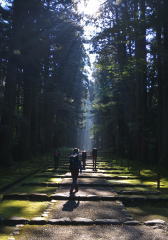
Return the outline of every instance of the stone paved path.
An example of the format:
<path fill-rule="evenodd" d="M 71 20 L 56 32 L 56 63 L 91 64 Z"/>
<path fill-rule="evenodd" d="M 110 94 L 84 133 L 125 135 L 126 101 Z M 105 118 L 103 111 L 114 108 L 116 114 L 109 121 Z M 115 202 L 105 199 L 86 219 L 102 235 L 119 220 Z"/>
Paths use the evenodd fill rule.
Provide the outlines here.
<path fill-rule="evenodd" d="M 88 187 L 84 186 L 86 187 L 81 187 L 79 188 L 79 192 L 74 195 L 77 196 L 86 196 L 90 195 L 99 196 L 114 196 L 118 195 L 114 192 L 113 188 L 109 187 L 103 188 L 105 187 Z M 60 187 L 56 193 L 56 195 L 59 194 L 57 195 L 61 194 L 64 194 L 68 196 L 69 196 L 69 188 L 68 186 L 66 187 Z"/>
<path fill-rule="evenodd" d="M 25 227 L 21 236 L 16 239 L 21 240 L 75 240 L 167 240 L 168 236 L 164 232 L 162 229 L 153 229 L 152 227 L 140 226 L 116 226 L 108 225 L 98 226 L 95 225 L 91 226 L 37 226 L 29 226 Z"/>
<path fill-rule="evenodd" d="M 69 197 L 67 200 L 54 200 L 51 204 L 45 219 L 49 221 L 56 219 L 61 219 L 66 218 L 70 220 L 68 224 L 63 221 L 62 226 L 55 223 L 51 224 L 47 224 L 42 226 L 38 225 L 27 225 L 22 228 L 20 234 L 14 238 L 17 240 L 50 240 L 48 239 L 55 240 L 57 239 L 62 240 L 68 239 L 69 240 L 120 240 L 166 240 L 168 237 L 166 226 L 161 227 L 140 225 L 134 226 L 136 223 L 132 218 L 127 212 L 121 201 L 97 201 L 99 200 L 91 201 L 79 201 Z M 92 195 L 100 197 L 107 196 L 115 196 L 118 194 L 112 188 L 105 184 L 109 181 L 100 177 L 104 176 L 103 173 L 97 172 L 90 172 L 90 168 L 88 172 L 87 169 L 83 174 L 86 178 L 80 178 L 78 183 L 85 183 L 85 185 L 80 188 L 76 196 L 87 196 Z M 56 191 L 55 195 L 64 195 L 69 196 L 69 187 L 63 185 Z M 62 184 L 63 183 L 70 185 L 71 181 L 69 178 L 63 178 Z M 91 165 L 91 159 L 86 162 Z M 114 224 L 109 224 L 109 221 L 114 221 Z M 97 185 L 104 185 L 104 187 L 100 187 Z M 82 219 L 83 223 L 77 220 Z M 76 223 L 71 224 L 75 219 Z M 96 178 L 90 178 L 90 176 L 94 176 Z M 92 221 L 90 225 L 88 219 Z M 65 175 L 68 176 L 69 172 Z"/>
<path fill-rule="evenodd" d="M 53 209 L 49 215 L 49 218 L 54 218 L 52 219 L 59 218 L 68 217 L 71 219 L 73 219 L 77 217 L 80 217 L 94 220 L 99 219 L 117 219 L 121 221 L 126 221 L 128 220 L 125 214 L 122 210 L 123 208 L 120 204 L 120 202 L 100 201 L 81 201 L 69 200 L 67 201 L 62 201 L 56 202 L 54 206 L 53 205 Z"/>
<path fill-rule="evenodd" d="M 122 212 L 123 208 L 123 206 L 120 202 L 114 201 L 116 202 L 92 201 L 83 201 L 79 202 L 72 199 L 67 200 L 69 201 L 57 201 L 53 206 L 53 208 L 49 216 L 49 218 L 57 218 L 68 217 L 72 219 L 76 217 L 88 218 L 93 220 L 98 219 L 119 219 L 123 221 L 124 221 L 128 220 L 124 213 Z M 79 184 L 87 184 L 86 186 L 82 187 L 80 187 L 79 192 L 74 195 L 79 196 L 88 196 L 92 195 L 97 196 L 115 196 L 117 195 L 112 188 L 108 187 L 97 187 L 97 183 L 99 185 L 108 183 L 107 180 L 99 178 L 103 176 L 103 174 L 101 173 L 95 173 L 91 174 L 84 171 L 83 172 L 83 176 L 84 174 L 85 178 L 79 178 L 78 181 Z M 68 187 L 63 187 L 59 188 L 56 194 L 60 194 L 69 195 L 69 189 L 66 188 Z M 72 179 L 68 178 L 64 178 L 66 179 L 63 179 L 62 183 L 70 184 Z M 94 176 L 97 178 L 90 178 L 90 176 Z M 96 184 L 96 187 L 94 187 L 94 184 Z"/>

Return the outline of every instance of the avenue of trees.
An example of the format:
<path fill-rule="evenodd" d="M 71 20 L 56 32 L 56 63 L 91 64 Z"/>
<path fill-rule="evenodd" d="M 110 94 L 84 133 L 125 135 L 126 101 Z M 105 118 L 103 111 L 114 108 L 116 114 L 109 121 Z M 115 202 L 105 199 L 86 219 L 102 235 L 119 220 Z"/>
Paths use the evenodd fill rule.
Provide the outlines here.
<path fill-rule="evenodd" d="M 79 18 L 73 10 L 71 0 L 17 0 L 9 1 L 9 8 L 0 6 L 0 157 L 1 165 L 10 164 L 14 161 L 22 161 L 30 158 L 31 156 L 42 153 L 46 153 L 57 147 L 66 146 L 72 146 L 76 145 L 77 126 L 81 123 L 81 109 L 82 99 L 86 93 L 87 80 L 83 70 L 85 59 L 85 53 L 82 42 L 82 29 L 78 24 Z"/>
<path fill-rule="evenodd" d="M 112 149 L 113 152 L 119 155 L 125 156 L 131 159 L 143 162 L 155 162 L 167 164 L 168 156 L 168 78 L 168 19 L 167 15 L 168 11 L 168 0 L 123 0 L 121 1 L 107 0 L 102 7 L 101 15 L 95 23 L 101 28 L 100 32 L 93 38 L 93 45 L 98 57 L 95 65 L 96 69 L 94 75 L 96 80 L 94 110 L 96 116 L 94 130 L 97 146 L 100 148 Z"/>
<path fill-rule="evenodd" d="M 0 159 L 1 165 L 10 164 L 14 161 L 28 160 L 33 156 L 50 152 L 55 148 L 66 146 L 70 147 L 78 146 L 78 128 L 82 126 L 82 107 L 83 99 L 87 97 L 87 91 L 90 85 L 91 100 L 93 100 L 94 125 L 93 129 L 95 146 L 99 149 L 107 149 L 118 155 L 142 162 L 166 163 L 168 158 L 168 78 L 168 19 L 167 15 L 168 9 L 168 0 L 106 0 L 101 6 L 101 12 L 93 24 L 100 30 L 93 38 L 93 52 L 97 54 L 94 75 L 95 83 L 88 84 L 84 68 L 87 59 L 83 43 L 83 30 L 79 23 L 81 18 L 74 9 L 74 0 L 6 0 L 8 7 L 0 7 Z"/>

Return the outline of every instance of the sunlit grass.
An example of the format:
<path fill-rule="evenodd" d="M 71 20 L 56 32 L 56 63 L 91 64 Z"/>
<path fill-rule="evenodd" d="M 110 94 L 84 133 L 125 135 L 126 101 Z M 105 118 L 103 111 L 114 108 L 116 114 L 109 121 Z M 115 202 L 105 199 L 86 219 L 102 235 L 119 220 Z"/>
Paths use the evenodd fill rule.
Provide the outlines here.
<path fill-rule="evenodd" d="M 138 184 L 143 184 L 147 186 L 145 187 L 150 187 L 152 189 L 156 189 L 157 187 L 157 182 L 158 181 L 154 180 L 149 181 L 151 180 L 135 179 L 129 179 L 127 180 L 119 180 L 113 181 L 115 180 L 109 180 L 109 182 L 114 183 L 122 183 L 135 185 Z M 166 178 L 165 180 L 161 179 L 160 190 L 162 191 L 164 188 L 165 190 L 168 189 L 168 181 Z"/>
<path fill-rule="evenodd" d="M 138 179 L 119 180 L 113 181 L 115 180 L 108 180 L 112 183 L 119 183 L 138 184 L 144 184 L 148 190 L 155 190 L 157 187 L 157 172 L 155 172 L 154 168 L 149 169 L 138 165 L 136 162 L 129 162 L 126 160 L 118 160 L 110 159 L 109 157 L 108 161 L 104 161 L 108 159 L 104 157 L 100 160 L 103 162 L 99 162 L 99 166 L 105 166 L 114 167 L 118 169 L 119 170 L 114 170 L 110 169 L 106 170 L 107 176 L 113 176 L 111 177 L 118 176 L 128 176 L 134 178 L 140 178 Z M 168 177 L 162 176 L 160 180 L 160 190 L 163 194 L 167 194 L 168 192 Z M 130 187 L 135 190 L 139 188 L 136 187 Z M 98 172 L 103 172 L 103 170 L 99 170 Z M 160 171 L 163 172 L 165 171 Z"/>
<path fill-rule="evenodd" d="M 51 178 L 50 177 L 49 182 L 56 183 L 60 183 L 62 180 L 62 178 Z"/>
<path fill-rule="evenodd" d="M 30 177 L 26 180 L 12 188 L 6 191 L 6 193 L 43 193 L 50 194 L 55 192 L 57 188 L 58 187 L 36 186 L 22 186 L 22 183 L 27 183 L 25 184 L 34 183 L 40 183 L 44 182 L 59 183 L 62 181 L 62 178 L 43 177 L 37 177 L 37 175 L 32 176 L 34 177 Z"/>
<path fill-rule="evenodd" d="M 48 202 L 36 202 L 17 200 L 7 200 L 0 203 L 0 216 L 6 219 L 8 219 L 12 217 L 12 216 L 23 217 L 30 219 L 37 216 L 40 216 L 41 214 L 46 208 L 48 204 Z"/>
<path fill-rule="evenodd" d="M 36 170 L 39 170 L 45 168 L 47 164 L 49 164 L 51 160 L 49 160 L 48 156 L 41 156 L 41 157 L 30 159 L 31 160 L 27 162 L 21 161 L 15 164 L 8 167 L 2 167 L 0 170 L 0 188 L 12 183 L 17 180 L 27 175 L 32 173 Z"/>
<path fill-rule="evenodd" d="M 55 192 L 57 188 L 58 187 L 50 187 L 44 186 L 46 187 L 34 186 L 22 186 L 14 188 L 7 192 L 10 193 L 29 193 L 27 194 L 36 193 L 40 193 L 51 194 Z"/>
<path fill-rule="evenodd" d="M 155 190 L 157 189 L 152 189 L 149 187 L 145 187 L 147 186 L 143 187 L 130 187 L 132 186 L 126 187 L 117 187 L 119 186 L 113 188 L 115 189 L 113 190 L 118 191 L 147 191 Z"/>
<path fill-rule="evenodd" d="M 156 173 L 149 169 L 144 169 L 140 171 L 141 176 L 150 177 L 155 177 L 158 175 Z"/>
<path fill-rule="evenodd" d="M 128 177 L 132 179 L 136 179 L 137 177 L 137 176 L 130 173 L 126 174 L 128 173 L 123 174 L 123 173 L 119 174 L 110 174 L 111 175 L 109 176 L 114 176 L 114 175 L 118 177 L 128 178 L 126 177 Z M 107 175 L 108 177 L 109 175 L 109 174 Z"/>
<path fill-rule="evenodd" d="M 114 183 L 122 183 L 126 184 L 124 183 L 129 184 L 134 184 L 134 185 L 138 184 L 142 184 L 147 185 L 152 187 L 156 186 L 156 181 L 147 181 L 139 179 L 127 179 L 129 180 L 125 179 L 121 180 L 123 179 L 119 180 L 108 180 L 109 182 Z"/>
<path fill-rule="evenodd" d="M 131 177 L 135 177 L 136 179 L 137 175 L 135 175 L 132 173 L 126 173 L 119 171 L 114 171 L 108 172 L 110 171 L 104 171 L 107 173 L 105 175 L 109 176 L 113 176 L 111 177 L 116 176 L 122 177 L 121 176 L 127 177 L 125 176 Z"/>
<path fill-rule="evenodd" d="M 57 188 L 58 187 L 36 186 L 31 186 L 25 185 L 27 186 L 22 186 L 22 184 L 20 185 L 18 185 L 13 188 L 9 189 L 11 190 L 6 191 L 6 193 L 43 193 L 50 194 L 55 192 Z M 29 184 L 28 183 L 37 183 L 48 182 L 59 183 L 63 180 L 60 178 L 42 178 L 32 177 L 30 178 L 23 183 Z"/>
<path fill-rule="evenodd" d="M 48 177 L 32 177 L 23 182 L 26 183 L 36 183 L 49 182 L 60 183 L 62 180 L 62 178 L 58 178 Z"/>
<path fill-rule="evenodd" d="M 161 188 L 164 189 L 168 189 L 168 178 L 162 178 L 161 181 Z"/>
<path fill-rule="evenodd" d="M 138 179 L 135 179 L 131 180 L 108 180 L 108 182 L 113 183 L 119 183 L 130 184 L 134 184 L 134 185 L 138 184 L 142 184 L 142 182 Z"/>
<path fill-rule="evenodd" d="M 105 162 L 107 163 L 103 162 L 101 163 L 97 163 L 97 164 L 100 168 L 101 166 L 104 167 L 114 167 L 120 169 L 124 169 L 125 167 L 111 163 L 109 163 Z"/>
<path fill-rule="evenodd" d="M 117 169 L 109 169 L 111 168 L 107 169 L 103 170 L 105 169 L 98 169 L 98 172 L 101 172 L 99 173 L 103 172 L 110 173 L 108 174 L 112 173 L 112 174 L 116 173 L 119 174 L 117 173 L 122 174 L 131 174 L 131 172 L 129 173 L 126 171 L 124 171 L 119 169 L 115 170 Z"/>
<path fill-rule="evenodd" d="M 0 239 L 3 240 L 8 240 L 9 236 L 9 234 L 1 234 L 0 232 Z"/>

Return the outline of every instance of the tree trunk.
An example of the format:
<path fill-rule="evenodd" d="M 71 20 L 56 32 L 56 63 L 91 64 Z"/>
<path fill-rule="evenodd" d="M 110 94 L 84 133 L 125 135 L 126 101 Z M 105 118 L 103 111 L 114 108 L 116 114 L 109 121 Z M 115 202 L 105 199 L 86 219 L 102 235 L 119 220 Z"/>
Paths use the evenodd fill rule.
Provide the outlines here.
<path fill-rule="evenodd" d="M 137 154 L 136 159 L 140 162 L 144 160 L 145 156 L 145 126 L 146 104 L 146 90 L 147 92 L 146 85 L 146 36 L 145 15 L 145 0 L 141 0 L 136 6 L 136 13 L 140 13 L 140 18 L 136 19 L 137 23 L 136 31 L 135 46 L 136 69 L 136 123 L 137 131 L 136 135 L 137 139 L 136 145 L 137 143 Z"/>
<path fill-rule="evenodd" d="M 12 27 L 10 45 L 10 52 L 7 70 L 7 74 L 5 90 L 4 104 L 2 117 L 1 122 L 1 126 L 0 135 L 4 137 L 0 140 L 1 144 L 0 145 L 0 152 L 1 156 L 0 158 L 4 163 L 8 163 L 12 158 L 12 151 L 14 139 L 14 133 L 15 119 L 16 95 L 16 85 L 17 81 L 18 65 L 18 61 L 20 53 L 19 47 L 19 42 L 18 37 L 20 25 L 19 16 L 20 11 L 19 13 L 20 2 L 19 0 L 15 0 L 14 2 L 12 20 Z"/>

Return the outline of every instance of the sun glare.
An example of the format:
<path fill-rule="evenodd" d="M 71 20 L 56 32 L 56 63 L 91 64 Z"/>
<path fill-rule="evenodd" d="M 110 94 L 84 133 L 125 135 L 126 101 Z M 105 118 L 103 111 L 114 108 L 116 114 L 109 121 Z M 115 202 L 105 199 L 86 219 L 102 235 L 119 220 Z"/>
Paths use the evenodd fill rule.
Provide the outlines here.
<path fill-rule="evenodd" d="M 90 0 L 84 1 L 85 0 L 81 1 L 80 2 L 78 5 L 78 12 L 92 16 L 98 15 L 96 14 L 100 11 L 99 10 L 101 3 L 105 2 L 102 0 Z"/>
<path fill-rule="evenodd" d="M 96 18 L 98 15 L 101 4 L 105 2 L 105 0 L 77 0 L 77 9 L 78 13 L 83 15 L 83 19 L 81 21 L 81 25 L 83 26 L 84 32 L 84 36 L 86 40 L 90 40 L 99 29 L 98 29 L 92 21 L 88 24 L 88 22 L 86 25 L 86 23 L 90 16 L 91 17 Z M 88 55 L 90 61 L 90 65 L 85 65 L 85 69 L 86 73 L 87 76 L 90 81 L 94 81 L 93 74 L 92 76 L 93 70 L 93 65 L 95 61 L 96 57 L 96 54 L 90 54 L 90 50 L 92 50 L 91 44 L 89 42 L 85 44 L 84 45 L 85 49 Z"/>
<path fill-rule="evenodd" d="M 5 1 L 4 0 L 0 0 L 0 6 L 4 7 L 5 5 Z"/>

